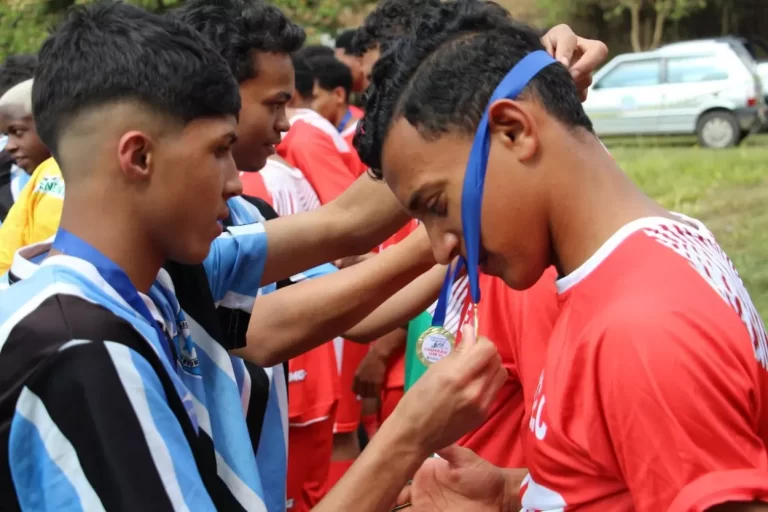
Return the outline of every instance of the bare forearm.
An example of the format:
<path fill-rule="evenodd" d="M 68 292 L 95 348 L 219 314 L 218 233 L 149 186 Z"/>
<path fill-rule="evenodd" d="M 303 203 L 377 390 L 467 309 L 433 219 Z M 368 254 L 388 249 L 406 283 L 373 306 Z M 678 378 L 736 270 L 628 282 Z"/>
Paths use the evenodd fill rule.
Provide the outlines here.
<path fill-rule="evenodd" d="M 445 275 L 447 267 L 440 265 L 435 265 L 432 269 L 420 276 L 395 294 L 359 323 L 344 333 L 345 337 L 353 341 L 362 342 L 372 341 L 405 324 L 429 307 L 438 297 Z"/>
<path fill-rule="evenodd" d="M 411 436 L 400 430 L 398 422 L 388 420 L 372 439 L 367 447 L 340 481 L 312 512 L 334 512 L 344 510 L 353 510 L 361 512 L 388 512 L 395 502 L 400 491 L 426 458 L 429 453 L 424 453 L 418 443 L 414 442 Z"/>
<path fill-rule="evenodd" d="M 267 257 L 262 278 L 263 285 L 276 282 L 318 265 L 344 257 L 366 253 L 392 235 L 410 219 L 386 185 L 363 175 L 346 191 L 334 201 L 314 211 L 271 220 L 264 224 L 268 242 Z"/>
<path fill-rule="evenodd" d="M 428 259 L 417 255 L 408 258 L 407 246 L 403 246 L 355 266 L 318 279 L 310 280 L 285 288 L 256 300 L 249 325 L 246 348 L 236 352 L 239 356 L 263 366 L 270 366 L 305 352 L 339 335 L 362 319 L 394 293 L 424 271 L 425 267 L 431 264 Z"/>

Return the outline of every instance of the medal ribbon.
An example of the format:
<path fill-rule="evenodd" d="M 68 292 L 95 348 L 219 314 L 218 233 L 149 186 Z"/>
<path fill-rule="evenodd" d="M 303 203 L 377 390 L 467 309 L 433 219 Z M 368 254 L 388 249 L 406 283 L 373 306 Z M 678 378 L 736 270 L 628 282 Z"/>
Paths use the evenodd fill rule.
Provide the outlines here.
<path fill-rule="evenodd" d="M 463 260 L 459 260 L 452 273 L 450 266 L 448 267 L 435 310 L 432 321 L 432 327 L 442 327 L 444 326 L 448 303 L 450 302 L 450 296 L 453 285 L 464 265 Z"/>
<path fill-rule="evenodd" d="M 352 116 L 352 113 L 350 109 L 347 109 L 346 113 L 337 127 L 338 132 L 341 133 L 345 130 L 344 129 L 349 122 Z"/>
<path fill-rule="evenodd" d="M 57 250 L 63 254 L 84 260 L 92 264 L 103 278 L 123 299 L 133 309 L 137 312 L 155 329 L 159 341 L 172 368 L 176 368 L 176 362 L 171 351 L 170 343 L 151 313 L 128 276 L 120 267 L 95 248 L 77 236 L 60 227 L 53 242 L 52 248 Z"/>
<path fill-rule="evenodd" d="M 480 300 L 479 277 L 478 273 L 481 242 L 481 221 L 482 199 L 490 147 L 490 135 L 488 123 L 489 108 L 494 103 L 502 99 L 515 99 L 541 70 L 557 61 L 544 51 L 540 50 L 529 54 L 517 63 L 496 88 L 489 101 L 488 106 L 478 126 L 467 165 L 462 194 L 462 225 L 467 254 L 465 264 L 466 264 L 471 296 L 475 309 Z"/>

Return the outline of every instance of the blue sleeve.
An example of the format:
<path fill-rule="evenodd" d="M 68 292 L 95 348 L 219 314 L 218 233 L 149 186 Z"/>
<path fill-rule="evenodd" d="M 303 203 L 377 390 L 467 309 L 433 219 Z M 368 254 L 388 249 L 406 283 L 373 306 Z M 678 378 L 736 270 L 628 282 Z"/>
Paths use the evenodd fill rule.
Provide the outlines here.
<path fill-rule="evenodd" d="M 230 227 L 213 242 L 210 253 L 203 263 L 214 300 L 217 304 L 250 312 L 260 287 L 267 255 L 267 239 L 263 223 Z"/>

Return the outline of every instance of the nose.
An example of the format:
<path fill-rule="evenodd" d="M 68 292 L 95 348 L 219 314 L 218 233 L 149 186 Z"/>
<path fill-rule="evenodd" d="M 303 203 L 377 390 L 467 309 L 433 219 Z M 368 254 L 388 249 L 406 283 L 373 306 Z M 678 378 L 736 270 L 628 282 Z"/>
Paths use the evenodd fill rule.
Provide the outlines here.
<path fill-rule="evenodd" d="M 231 159 L 231 165 L 228 165 L 224 173 L 224 185 L 222 195 L 225 201 L 233 197 L 242 195 L 243 189 L 241 180 L 233 159 Z"/>
<path fill-rule="evenodd" d="M 277 117 L 275 121 L 275 130 L 280 133 L 287 132 L 290 128 L 290 123 L 286 111 L 285 106 L 279 109 Z"/>
<path fill-rule="evenodd" d="M 5 149 L 13 156 L 19 149 L 19 144 L 17 138 L 17 137 L 10 135 L 8 137 L 7 145 L 6 143 Z"/>
<path fill-rule="evenodd" d="M 455 234 L 447 232 L 435 233 L 435 236 L 430 232 L 430 239 L 432 242 L 432 248 L 434 257 L 437 263 L 444 265 L 449 265 L 458 254 L 459 245 L 459 241 Z"/>

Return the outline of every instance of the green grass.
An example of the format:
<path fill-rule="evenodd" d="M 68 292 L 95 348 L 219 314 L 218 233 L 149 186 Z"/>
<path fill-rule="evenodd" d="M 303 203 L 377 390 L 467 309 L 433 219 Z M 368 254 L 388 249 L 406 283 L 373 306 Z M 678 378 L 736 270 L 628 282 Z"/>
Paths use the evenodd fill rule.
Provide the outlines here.
<path fill-rule="evenodd" d="M 641 139 L 637 138 L 608 139 L 604 141 L 623 168 L 647 193 L 671 210 L 695 217 L 706 224 L 735 263 L 757 308 L 764 320 L 768 320 L 768 135 L 752 136 L 739 148 L 724 150 L 710 150 L 697 147 L 693 138 Z"/>

